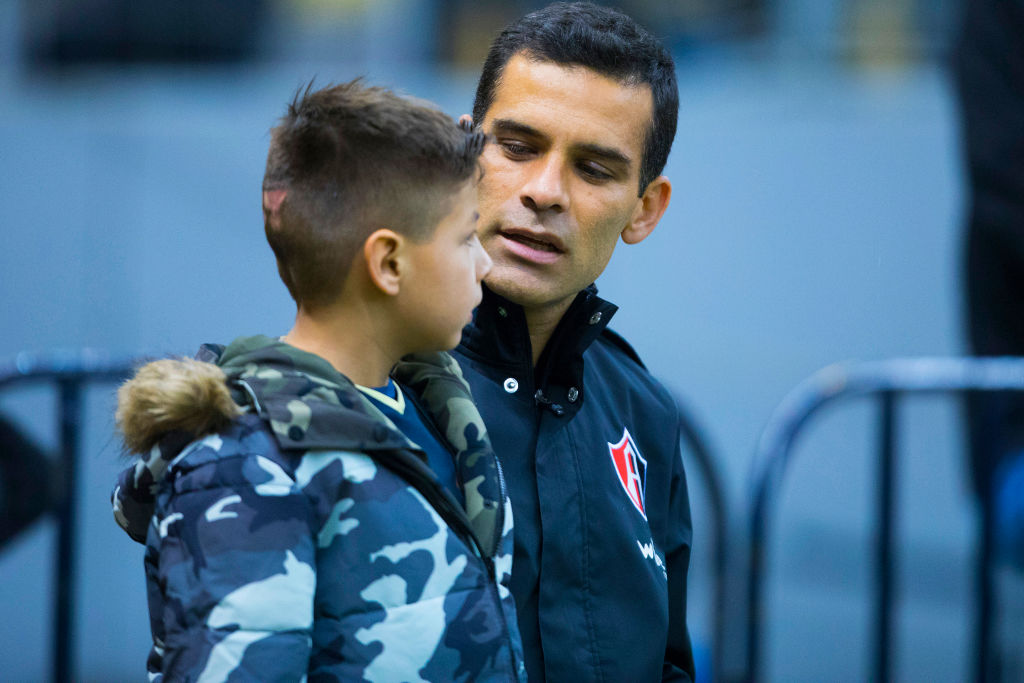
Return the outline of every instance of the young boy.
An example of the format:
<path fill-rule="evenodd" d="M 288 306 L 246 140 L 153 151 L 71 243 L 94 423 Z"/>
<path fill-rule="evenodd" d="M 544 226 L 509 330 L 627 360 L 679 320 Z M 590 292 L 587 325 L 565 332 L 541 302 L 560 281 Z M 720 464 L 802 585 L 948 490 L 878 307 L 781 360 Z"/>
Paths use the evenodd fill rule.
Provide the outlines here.
<path fill-rule="evenodd" d="M 282 338 L 242 337 L 225 348 L 204 347 L 197 360 L 160 360 L 145 366 L 120 389 L 117 419 L 129 449 L 143 455 L 121 476 L 113 497 L 115 519 L 133 538 L 146 544 L 145 567 L 154 646 L 147 667 L 156 680 L 478 681 L 526 679 L 513 604 L 507 586 L 511 563 L 512 522 L 502 475 L 457 364 L 446 353 L 425 353 L 454 347 L 481 296 L 480 282 L 492 264 L 477 240 L 475 188 L 483 139 L 432 108 L 356 82 L 300 93 L 272 134 L 263 190 L 265 229 L 279 272 L 298 307 L 294 328 Z"/>

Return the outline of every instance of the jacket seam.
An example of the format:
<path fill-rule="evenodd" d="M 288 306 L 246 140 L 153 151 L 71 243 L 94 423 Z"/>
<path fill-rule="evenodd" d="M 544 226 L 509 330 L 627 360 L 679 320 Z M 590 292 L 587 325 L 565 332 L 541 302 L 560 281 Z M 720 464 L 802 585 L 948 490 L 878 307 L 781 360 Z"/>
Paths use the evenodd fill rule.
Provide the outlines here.
<path fill-rule="evenodd" d="M 579 505 L 583 543 L 583 551 L 581 555 L 581 560 L 583 575 L 584 601 L 584 614 L 589 644 L 589 653 L 593 660 L 593 667 L 597 675 L 597 680 L 604 682 L 605 678 L 601 669 L 600 654 L 598 649 L 595 628 L 593 621 L 590 563 L 590 540 L 587 525 L 587 515 L 581 466 L 576 442 L 573 437 L 571 428 L 566 428 L 566 434 L 567 440 L 573 455 L 573 461 L 579 494 Z"/>
<path fill-rule="evenodd" d="M 251 459 L 257 457 L 264 457 L 281 467 L 288 477 L 295 492 L 301 492 L 301 489 L 295 489 L 296 485 L 295 475 L 291 467 L 275 458 L 278 454 L 271 450 L 263 451 L 248 450 L 232 452 L 225 456 L 194 463 L 188 462 L 187 457 L 180 462 L 189 464 L 184 468 L 179 464 L 175 464 L 173 468 L 169 467 L 164 479 L 169 483 L 174 484 L 175 493 L 187 493 L 198 492 L 236 485 L 255 486 L 251 481 L 242 476 L 237 478 L 219 478 L 214 481 L 198 486 L 180 489 L 175 485 L 183 480 L 187 480 L 200 470 L 215 466 L 219 463 L 223 463 L 238 459 Z"/>

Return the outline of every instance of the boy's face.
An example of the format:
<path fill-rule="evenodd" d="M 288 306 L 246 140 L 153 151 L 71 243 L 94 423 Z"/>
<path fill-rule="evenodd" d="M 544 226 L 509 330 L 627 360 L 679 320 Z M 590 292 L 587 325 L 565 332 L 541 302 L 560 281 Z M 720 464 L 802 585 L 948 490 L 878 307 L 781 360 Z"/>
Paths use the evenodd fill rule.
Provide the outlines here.
<path fill-rule="evenodd" d="M 491 269 L 492 261 L 483 249 L 477 236 L 477 189 L 475 180 L 470 180 L 460 187 L 453 197 L 451 210 L 439 223 L 429 241 L 411 244 L 408 271 L 402 285 L 402 311 L 407 322 L 408 352 L 452 349 L 459 343 L 463 327 L 471 321 L 472 313 L 481 300 L 481 282 Z"/>
<path fill-rule="evenodd" d="M 518 53 L 507 62 L 496 89 L 494 100 L 481 123 L 483 130 L 497 141 L 486 146 L 482 159 L 484 174 L 480 184 L 480 239 L 495 265 L 486 282 L 491 289 L 528 309 L 561 308 L 599 276 L 608 262 L 620 236 L 632 223 L 642 202 L 637 193 L 645 135 L 652 117 L 653 99 L 649 85 L 627 86 L 587 68 L 533 60 Z"/>

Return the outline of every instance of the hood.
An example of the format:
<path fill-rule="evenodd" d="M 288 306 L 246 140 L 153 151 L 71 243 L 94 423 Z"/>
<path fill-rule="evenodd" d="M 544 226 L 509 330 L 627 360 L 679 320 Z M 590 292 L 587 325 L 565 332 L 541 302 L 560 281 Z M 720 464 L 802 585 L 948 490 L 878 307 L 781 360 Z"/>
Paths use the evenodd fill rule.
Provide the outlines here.
<path fill-rule="evenodd" d="M 120 474 L 112 499 L 115 520 L 135 541 L 144 542 L 153 508 L 157 486 L 167 471 L 168 465 L 187 444 L 200 436 L 216 431 L 242 412 L 242 408 L 235 403 L 228 388 L 224 372 L 214 364 L 184 358 L 158 360 L 147 364 L 138 369 L 133 377 L 120 387 L 117 395 L 118 403 L 115 419 L 127 451 L 139 454 L 134 464 Z"/>
<path fill-rule="evenodd" d="M 351 381 L 321 357 L 268 337 L 257 336 L 238 339 L 225 348 L 217 363 L 224 373 L 234 401 L 255 412 L 268 423 L 280 448 L 286 450 L 334 449 L 364 452 L 408 448 L 412 445 L 379 410 L 362 395 Z"/>
<path fill-rule="evenodd" d="M 145 542 L 159 484 L 174 459 L 192 441 L 219 430 L 245 411 L 257 414 L 268 426 L 281 450 L 301 453 L 314 448 L 371 453 L 416 448 L 348 379 L 322 358 L 266 336 L 241 337 L 225 348 L 207 345 L 197 354 L 198 359 L 157 360 L 146 365 L 119 389 L 116 419 L 127 449 L 139 455 L 135 463 L 121 474 L 112 497 L 115 519 L 135 541 Z M 498 467 L 481 419 L 456 361 L 447 352 L 407 356 L 393 371 L 394 378 L 414 390 L 447 439 L 456 449 L 456 468 L 465 487 L 467 516 L 486 553 L 494 553 L 500 536 L 502 494 Z"/>
<path fill-rule="evenodd" d="M 355 388 L 353 384 L 322 358 L 265 336 L 241 337 L 225 348 L 206 344 L 194 359 L 164 359 L 147 363 L 119 388 L 116 421 L 127 450 L 139 456 L 131 467 L 122 472 L 112 496 L 115 520 L 134 539 L 144 543 L 158 488 L 170 465 L 188 444 L 226 426 L 231 420 L 245 412 L 254 412 L 268 423 L 282 450 L 325 448 L 352 450 L 408 447 L 409 443 Z"/>
<path fill-rule="evenodd" d="M 166 359 L 151 362 L 139 368 L 133 378 L 124 383 L 118 390 L 118 405 L 115 418 L 127 450 L 134 453 L 147 453 L 168 435 L 177 432 L 193 437 L 213 432 L 243 411 L 235 402 L 227 386 L 225 373 L 217 365 L 190 359 Z"/>

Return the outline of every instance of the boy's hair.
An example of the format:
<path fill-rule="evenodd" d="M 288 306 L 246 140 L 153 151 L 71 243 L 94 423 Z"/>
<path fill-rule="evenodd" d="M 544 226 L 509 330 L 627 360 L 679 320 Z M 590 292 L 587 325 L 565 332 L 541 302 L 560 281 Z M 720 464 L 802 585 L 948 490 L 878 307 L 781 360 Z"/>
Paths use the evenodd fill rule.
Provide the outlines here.
<path fill-rule="evenodd" d="M 387 227 L 415 241 L 430 239 L 437 224 L 450 211 L 454 191 L 478 172 L 478 158 L 485 142 L 483 134 L 467 131 L 426 101 L 401 97 L 385 89 L 367 86 L 358 80 L 313 91 L 311 83 L 298 92 L 277 126 L 273 129 L 263 184 L 264 233 L 276 257 L 280 276 L 298 305 L 309 310 L 333 302 L 339 294 L 354 258 L 371 232 Z"/>
<path fill-rule="evenodd" d="M 492 43 L 484 64 L 474 100 L 473 120 L 480 125 L 493 102 L 496 89 L 506 64 L 515 54 L 565 65 L 580 65 L 629 85 L 648 85 L 652 91 L 654 104 L 651 122 L 647 132 L 640 172 L 639 195 L 643 193 L 648 184 L 663 171 L 675 135 L 678 110 L 678 90 L 672 57 L 659 41 L 630 17 L 617 10 L 587 2 L 557 2 L 510 23 Z"/>

